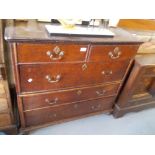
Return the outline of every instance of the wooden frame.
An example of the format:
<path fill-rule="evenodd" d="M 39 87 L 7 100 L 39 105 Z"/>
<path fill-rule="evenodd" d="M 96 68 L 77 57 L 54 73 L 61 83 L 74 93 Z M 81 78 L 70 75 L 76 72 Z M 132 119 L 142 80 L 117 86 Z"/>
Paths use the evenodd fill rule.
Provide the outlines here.
<path fill-rule="evenodd" d="M 5 90 L 5 95 L 2 97 L 5 98 L 7 100 L 7 104 L 6 102 L 8 108 L 5 110 L 0 112 L 1 117 L 2 116 L 5 116 L 5 114 L 8 118 L 9 119 L 7 123 L 6 121 L 5 125 L 0 125 L 0 131 L 2 131 L 8 134 L 16 134 L 17 132 L 17 128 L 15 124 L 15 120 L 14 118 L 12 105 L 11 100 L 10 92 L 8 82 L 6 67 L 5 63 L 4 48 L 3 32 L 4 28 L 5 22 L 4 20 L 0 20 L 0 63 L 1 77 L 0 81 L 3 86 Z M 3 122 L 2 118 L 3 119 L 6 119 L 7 122 L 7 119 L 2 117 L 1 120 Z M 5 122 L 5 120 L 3 121 Z"/>
<path fill-rule="evenodd" d="M 139 82 L 140 82 L 142 77 L 145 76 L 150 77 L 154 77 L 155 79 L 155 75 L 153 75 L 153 72 L 149 74 L 147 74 L 147 70 L 155 68 L 155 58 L 154 60 L 155 54 L 145 55 L 137 56 L 137 58 L 135 58 L 135 62 L 130 74 L 127 79 L 125 84 L 120 93 L 120 95 L 117 100 L 115 105 L 113 115 L 117 118 L 123 116 L 125 113 L 133 111 L 139 111 L 148 108 L 155 107 L 155 99 L 146 88 L 146 97 L 140 97 L 144 95 L 140 94 L 139 94 L 135 100 L 132 100 L 132 98 L 135 94 L 135 90 L 139 87 Z M 152 85 L 152 82 L 151 84 L 149 87 L 153 86 Z"/>

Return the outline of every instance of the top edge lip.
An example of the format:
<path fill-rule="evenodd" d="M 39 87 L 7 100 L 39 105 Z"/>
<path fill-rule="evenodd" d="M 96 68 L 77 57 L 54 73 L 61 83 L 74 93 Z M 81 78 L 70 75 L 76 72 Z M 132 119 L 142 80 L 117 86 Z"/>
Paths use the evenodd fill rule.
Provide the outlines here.
<path fill-rule="evenodd" d="M 80 41 L 80 38 L 76 40 L 68 40 L 64 38 L 64 40 L 52 39 L 34 39 L 30 38 L 32 39 L 28 38 L 17 38 L 5 37 L 4 39 L 9 42 L 33 42 L 33 43 L 35 42 L 46 43 L 44 42 L 49 43 L 79 43 L 94 44 L 134 44 L 136 45 L 144 43 L 144 41 L 134 41 L 136 40 L 130 41 L 107 41 L 103 40 L 105 41 L 86 41 L 88 40 L 84 41 L 85 40 Z"/>

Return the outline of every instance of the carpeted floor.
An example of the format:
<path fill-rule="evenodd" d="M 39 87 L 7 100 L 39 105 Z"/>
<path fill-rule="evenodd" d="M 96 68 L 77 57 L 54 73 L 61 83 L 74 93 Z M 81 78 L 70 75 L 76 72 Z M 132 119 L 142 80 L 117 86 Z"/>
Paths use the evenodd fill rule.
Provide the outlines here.
<path fill-rule="evenodd" d="M 113 116 L 104 114 L 89 117 L 64 123 L 51 126 L 33 131 L 29 134 L 34 135 L 93 135 L 120 134 L 129 134 L 138 135 L 142 134 L 142 135 L 146 134 L 150 135 L 151 134 L 155 134 L 155 107 L 154 109 L 150 109 L 139 112 L 131 113 L 127 114 L 122 117 L 118 119 L 113 118 Z"/>

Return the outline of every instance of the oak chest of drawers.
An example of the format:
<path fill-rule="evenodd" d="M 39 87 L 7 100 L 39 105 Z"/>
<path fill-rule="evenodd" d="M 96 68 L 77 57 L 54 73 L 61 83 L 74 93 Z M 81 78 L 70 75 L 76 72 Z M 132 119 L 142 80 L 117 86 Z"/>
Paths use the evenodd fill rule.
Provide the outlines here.
<path fill-rule="evenodd" d="M 28 32 L 24 31 L 24 27 L 14 28 L 6 30 L 6 39 L 8 40 L 12 54 L 14 67 L 14 72 L 17 96 L 18 100 L 18 108 L 20 113 L 21 125 L 22 129 L 28 130 L 72 119 L 99 113 L 106 112 L 112 112 L 115 100 L 124 81 L 129 68 L 140 44 L 140 42 L 136 40 L 125 31 L 115 29 L 116 37 L 112 38 L 82 37 L 64 37 L 66 36 L 58 37 L 51 37 L 44 31 L 44 25 L 40 25 L 37 31 Z"/>

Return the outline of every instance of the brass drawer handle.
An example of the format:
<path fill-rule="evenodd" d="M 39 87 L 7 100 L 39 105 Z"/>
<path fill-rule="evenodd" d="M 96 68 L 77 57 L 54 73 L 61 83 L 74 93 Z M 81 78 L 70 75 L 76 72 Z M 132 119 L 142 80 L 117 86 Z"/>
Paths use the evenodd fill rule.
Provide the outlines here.
<path fill-rule="evenodd" d="M 58 98 L 55 98 L 54 101 L 50 101 L 50 100 L 46 98 L 45 101 L 47 103 L 51 105 L 54 104 L 56 104 L 58 100 Z"/>
<path fill-rule="evenodd" d="M 96 105 L 98 106 L 91 106 L 91 109 L 94 110 L 100 110 L 101 106 L 101 104 Z"/>
<path fill-rule="evenodd" d="M 87 64 L 83 64 L 82 67 L 82 69 L 83 71 L 87 69 Z"/>
<path fill-rule="evenodd" d="M 63 58 L 64 54 L 64 52 L 62 50 L 58 55 L 58 57 L 54 57 L 54 55 L 51 51 L 47 51 L 47 55 L 49 56 L 51 60 L 61 60 Z"/>
<path fill-rule="evenodd" d="M 79 89 L 77 92 L 77 95 L 81 95 L 82 93 L 81 89 L 80 91 Z"/>
<path fill-rule="evenodd" d="M 51 120 L 54 116 L 55 119 L 57 116 L 57 114 L 55 113 L 51 113 L 53 114 L 49 114 L 48 116 Z"/>
<path fill-rule="evenodd" d="M 57 75 L 56 77 L 51 77 L 50 75 L 46 75 L 45 77 L 48 81 L 50 83 L 56 83 L 60 81 L 61 77 L 61 75 Z"/>
<path fill-rule="evenodd" d="M 49 51 L 46 52 L 47 56 L 49 56 L 50 59 L 56 61 L 57 60 L 61 60 L 63 58 L 64 54 L 64 52 L 60 50 L 60 49 L 57 45 L 53 50 L 53 52 Z M 55 56 L 56 56 L 56 57 L 55 58 Z"/>
<path fill-rule="evenodd" d="M 108 71 L 103 71 L 101 72 L 102 74 L 107 76 L 112 75 L 113 71 L 112 73 L 112 70 L 106 70 Z"/>
<path fill-rule="evenodd" d="M 97 95 L 100 96 L 105 95 L 106 91 L 107 90 L 102 90 L 101 92 L 97 91 L 96 92 Z"/>
<path fill-rule="evenodd" d="M 109 55 L 111 59 L 118 59 L 122 53 L 118 47 L 117 46 L 114 50 L 109 52 Z"/>

